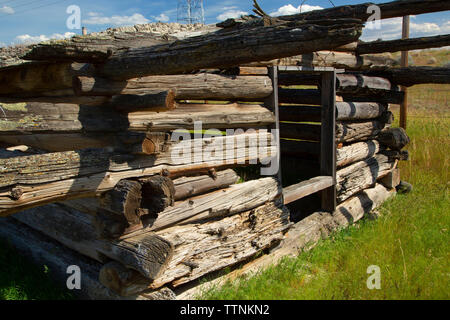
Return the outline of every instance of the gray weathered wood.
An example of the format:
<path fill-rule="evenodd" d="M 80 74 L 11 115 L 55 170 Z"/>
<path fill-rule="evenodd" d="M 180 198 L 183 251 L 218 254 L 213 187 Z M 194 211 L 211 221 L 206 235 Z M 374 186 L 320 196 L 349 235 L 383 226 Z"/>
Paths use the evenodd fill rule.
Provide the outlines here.
<path fill-rule="evenodd" d="M 386 175 L 395 168 L 397 161 L 392 158 L 381 153 L 380 153 L 366 160 L 360 161 L 337 171 L 337 197 L 339 202 L 341 202 L 361 191 L 374 185 L 376 181 Z"/>
<path fill-rule="evenodd" d="M 21 254 L 27 258 L 32 260 L 35 264 L 48 266 L 51 277 L 60 282 L 62 287 L 65 285 L 68 277 L 67 268 L 72 265 L 77 265 L 82 270 L 81 285 L 81 289 L 73 292 L 77 297 L 82 299 L 103 300 L 174 300 L 176 296 L 173 291 L 165 287 L 160 290 L 153 291 L 153 290 L 143 292 L 142 294 L 125 297 L 121 297 L 101 284 L 98 280 L 98 275 L 102 267 L 101 263 L 77 253 L 47 236 L 29 227 L 10 218 L 0 218 L 0 237 L 9 243 Z"/>
<path fill-rule="evenodd" d="M 389 128 L 389 129 L 382 131 L 377 138 L 378 141 L 393 150 L 400 150 L 410 143 L 410 139 L 406 132 L 403 128 Z"/>
<path fill-rule="evenodd" d="M 124 240 L 116 241 L 97 239 L 92 216 L 82 214 L 76 211 L 53 204 L 51 205 L 35 208 L 13 215 L 13 218 L 51 237 L 72 249 L 100 262 L 106 262 L 107 258 L 115 260 L 120 262 L 129 268 L 135 270 L 144 275 L 148 278 L 153 279 L 160 275 L 166 267 L 173 254 L 173 245 L 169 242 L 158 236 L 153 234 L 142 235 Z"/>
<path fill-rule="evenodd" d="M 372 121 L 362 122 L 340 122 L 336 124 L 336 142 L 338 143 L 343 142 L 348 143 L 352 142 L 368 140 L 376 138 L 385 127 L 385 123 L 377 120 Z"/>
<path fill-rule="evenodd" d="M 354 143 L 339 149 L 337 149 L 337 157 L 336 161 L 338 167 L 342 167 L 357 162 L 370 158 L 374 156 L 381 151 L 384 150 L 384 147 L 379 145 L 381 144 L 375 140 L 369 140 L 371 141 L 360 142 Z"/>
<path fill-rule="evenodd" d="M 416 66 L 409 66 L 411 67 L 395 68 L 391 68 L 379 70 L 374 70 L 372 74 L 372 72 L 368 73 L 368 75 L 376 75 L 388 78 L 394 83 L 398 85 L 406 86 L 407 87 L 419 84 L 435 83 L 438 84 L 450 84 L 450 68 L 446 67 L 438 67 Z"/>
<path fill-rule="evenodd" d="M 277 207 L 274 203 L 268 203 L 253 210 L 215 221 L 210 221 L 199 224 L 191 224 L 170 228 L 157 233 L 174 244 L 175 252 L 170 264 L 164 273 L 152 282 L 127 270 L 121 270 L 116 267 L 113 273 L 125 275 L 118 281 L 109 281 L 105 283 L 109 288 L 117 288 L 121 293 L 134 294 L 138 290 L 145 288 L 158 288 L 169 282 L 172 286 L 177 287 L 206 275 L 246 260 L 265 249 L 269 248 L 282 239 L 283 235 L 290 227 L 288 210 Z"/>
<path fill-rule="evenodd" d="M 450 45 L 450 35 L 437 35 L 439 36 L 425 37 L 416 38 L 408 39 L 401 39 L 385 41 L 359 42 L 355 51 L 359 54 L 368 54 L 388 52 L 393 52 L 414 50 L 432 48 L 444 47 Z"/>
<path fill-rule="evenodd" d="M 361 34 L 361 24 L 354 20 L 338 25 L 330 26 L 306 25 L 302 22 L 295 21 L 280 25 L 250 28 L 242 31 L 238 30 L 233 30 L 229 32 L 218 32 L 207 35 L 176 41 L 169 44 L 137 49 L 130 49 L 125 53 L 112 55 L 103 65 L 99 66 L 98 71 L 100 75 L 117 79 L 128 79 L 147 75 L 168 74 L 174 74 L 208 68 L 225 68 L 260 60 L 287 57 L 299 54 L 330 49 L 355 41 Z"/>
<path fill-rule="evenodd" d="M 262 99 L 268 96 L 272 93 L 272 84 L 270 78 L 264 75 L 258 76 L 233 76 L 220 74 L 202 73 L 197 74 L 173 75 L 148 76 L 138 78 L 134 78 L 124 81 L 118 81 L 110 80 L 98 77 L 77 77 L 74 82 L 74 90 L 79 95 L 109 96 L 123 94 L 148 94 L 153 92 L 157 93 L 166 90 L 171 89 L 175 91 L 175 98 L 179 100 L 197 100 L 214 99 L 223 101 L 234 100 Z"/>
<path fill-rule="evenodd" d="M 284 204 L 288 204 L 295 201 L 317 192 L 328 188 L 334 185 L 333 178 L 332 176 L 319 176 L 321 177 L 316 177 L 282 189 L 283 190 Z"/>

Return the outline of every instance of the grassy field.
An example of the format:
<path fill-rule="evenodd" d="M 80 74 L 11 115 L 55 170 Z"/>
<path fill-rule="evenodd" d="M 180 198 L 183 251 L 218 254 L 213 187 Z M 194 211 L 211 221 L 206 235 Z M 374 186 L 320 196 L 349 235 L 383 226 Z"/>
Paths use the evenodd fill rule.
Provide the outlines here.
<path fill-rule="evenodd" d="M 304 252 L 297 258 L 284 259 L 279 265 L 271 267 L 250 278 L 243 278 L 218 288 L 214 288 L 200 295 L 200 299 L 336 299 L 450 299 L 450 213 L 449 188 L 450 110 L 448 103 L 450 95 L 450 85 L 422 85 L 411 88 L 409 97 L 410 105 L 407 131 L 412 141 L 408 148 L 411 155 L 411 161 L 401 163 L 402 179 L 413 184 L 413 192 L 405 195 L 400 195 L 384 204 L 379 210 L 381 217 L 374 221 L 365 220 L 320 242 L 318 246 L 309 252 Z M 368 276 L 367 267 L 371 265 L 378 265 L 381 270 L 381 290 L 368 290 L 366 283 Z M 396 114 L 398 120 L 398 110 L 393 109 Z"/>
<path fill-rule="evenodd" d="M 374 221 L 363 221 L 354 226 L 335 234 L 332 238 L 321 241 L 315 249 L 304 253 L 295 259 L 286 259 L 279 265 L 268 269 L 254 277 L 227 284 L 204 293 L 199 299 L 449 299 L 450 275 L 450 204 L 449 199 L 450 101 L 450 85 L 421 85 L 410 89 L 409 99 L 410 105 L 407 131 L 412 140 L 408 148 L 411 155 L 411 161 L 401 163 L 402 179 L 413 184 L 413 193 L 398 196 L 379 209 L 381 217 Z M 51 270 L 43 266 L 35 266 L 16 254 L 8 244 L 0 241 L 0 299 L 70 299 L 71 295 L 51 280 Z M 381 290 L 369 290 L 365 284 L 368 276 L 366 272 L 368 265 L 378 265 L 381 270 Z M 437 57 L 435 65 L 441 65 L 449 61 L 448 52 L 431 53 Z M 398 110 L 394 110 L 398 121 Z M 420 57 L 419 61 L 427 59 Z"/>

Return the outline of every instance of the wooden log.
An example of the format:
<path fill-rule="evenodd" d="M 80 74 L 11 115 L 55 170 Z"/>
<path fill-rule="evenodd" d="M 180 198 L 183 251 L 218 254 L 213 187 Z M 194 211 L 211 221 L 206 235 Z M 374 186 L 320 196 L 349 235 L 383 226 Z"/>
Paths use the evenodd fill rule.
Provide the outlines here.
<path fill-rule="evenodd" d="M 267 76 L 234 76 L 206 73 L 198 74 L 172 75 L 150 76 L 130 79 L 126 81 L 117 81 L 105 79 L 98 77 L 76 77 L 74 80 L 74 90 L 79 95 L 108 96 L 126 94 L 142 94 L 157 93 L 166 90 L 171 89 L 175 91 L 175 98 L 179 100 L 214 100 L 226 101 L 230 100 L 261 99 L 265 98 L 271 94 L 273 90 L 271 79 Z"/>
<path fill-rule="evenodd" d="M 96 134 L 92 133 L 45 133 L 21 134 L 17 135 L 9 134 L 0 134 L 0 141 L 12 145 L 24 145 L 41 150 L 52 152 L 60 152 L 78 150 L 93 148 L 110 148 L 116 151 L 121 152 L 142 154 L 146 150 L 151 153 L 153 146 L 147 138 L 145 133 L 133 132 L 109 133 Z"/>
<path fill-rule="evenodd" d="M 359 74 L 340 74 L 336 76 L 337 87 L 336 85 L 338 93 L 352 93 L 361 91 L 378 90 L 393 90 L 398 89 L 391 84 L 389 80 L 381 77 L 372 77 L 366 76 Z"/>
<path fill-rule="evenodd" d="M 373 157 L 363 161 L 360 161 L 337 171 L 336 175 L 337 183 L 337 198 L 339 202 L 341 202 L 361 191 L 374 185 L 378 179 L 383 177 L 395 168 L 397 161 L 388 156 L 384 155 L 382 152 Z"/>
<path fill-rule="evenodd" d="M 130 48 L 135 48 L 152 46 L 169 42 L 169 40 L 175 40 L 176 38 L 169 36 L 160 36 L 153 33 L 139 31 L 131 32 L 121 32 L 116 31 L 112 32 L 102 32 L 99 34 L 79 35 L 75 36 L 70 39 L 45 42 L 38 44 L 32 46 L 30 51 L 25 54 L 24 59 L 29 60 L 67 61 L 90 62 L 100 62 L 105 60 L 110 57 L 113 53 L 121 50 L 125 51 Z"/>
<path fill-rule="evenodd" d="M 134 226 L 142 223 L 149 224 L 156 218 L 159 212 L 174 204 L 174 200 L 181 200 L 215 190 L 225 188 L 237 182 L 238 178 L 237 174 L 231 169 L 217 172 L 214 178 L 210 175 L 177 178 L 173 181 L 167 177 L 157 176 L 150 178 L 139 179 L 139 194 L 132 193 L 130 201 L 127 197 L 123 197 L 124 193 L 120 187 L 118 192 L 116 190 L 122 181 L 112 190 L 106 193 L 99 198 L 77 199 L 65 201 L 60 203 L 74 209 L 94 216 L 94 221 L 98 237 L 108 239 L 114 239 L 119 237 L 129 230 L 132 230 Z M 131 201 L 138 197 L 143 199 L 136 204 Z M 118 205 L 114 207 L 110 203 L 117 203 Z M 120 210 L 125 207 L 129 210 Z M 125 206 L 131 202 L 132 205 Z M 124 195 L 128 196 L 129 192 Z"/>
<path fill-rule="evenodd" d="M 227 169 L 229 170 L 220 171 L 213 175 L 205 175 L 189 177 L 183 177 L 176 179 L 173 181 L 175 189 L 175 200 L 181 200 L 197 195 L 203 194 L 212 190 L 220 189 L 225 188 L 229 186 L 238 182 L 239 177 L 233 169 Z"/>
<path fill-rule="evenodd" d="M 8 134 L 47 133 L 114 132 L 129 130 L 134 131 L 161 131 L 176 130 L 182 128 L 193 129 L 195 122 L 201 121 L 205 129 L 211 128 L 254 127 L 252 128 L 268 125 L 275 121 L 273 113 L 261 105 L 239 104 L 216 105 L 208 104 L 179 104 L 177 109 L 169 110 L 165 112 L 159 112 L 153 109 L 145 109 L 126 113 L 122 113 L 104 107 L 63 104 L 31 103 L 23 104 L 2 104 L 3 114 L 0 119 L 0 130 L 2 135 Z"/>
<path fill-rule="evenodd" d="M 357 103 L 359 102 L 337 102 L 336 104 L 337 116 L 336 120 L 340 121 L 349 120 L 362 120 L 373 119 L 381 117 L 387 110 L 387 105 L 379 103 L 371 102 Z"/>
<path fill-rule="evenodd" d="M 422 49 L 433 48 L 445 47 L 450 45 L 450 35 L 440 35 L 436 36 L 405 39 L 385 41 L 359 42 L 355 51 L 359 54 L 368 54 L 390 52 L 406 51 Z"/>
<path fill-rule="evenodd" d="M 143 288 L 158 288 L 169 282 L 175 288 L 211 273 L 239 263 L 272 246 L 282 239 L 283 235 L 290 227 L 288 210 L 276 207 L 273 203 L 268 203 L 253 210 L 215 221 L 210 221 L 200 224 L 192 224 L 175 227 L 156 233 L 172 242 L 175 247 L 175 252 L 170 264 L 163 274 L 153 282 L 139 276 L 135 272 L 118 267 L 107 267 L 112 273 L 125 275 L 118 280 L 101 282 L 110 288 L 125 294 L 133 294 Z"/>
<path fill-rule="evenodd" d="M 300 21 L 295 21 L 284 24 L 265 27 L 258 27 L 241 30 L 233 30 L 223 33 L 218 32 L 206 35 L 173 42 L 169 44 L 137 49 L 131 49 L 124 53 L 112 55 L 104 64 L 98 67 L 98 73 L 105 77 L 117 79 L 127 79 L 150 75 L 167 74 L 175 74 L 209 68 L 225 68 L 261 60 L 267 60 L 322 50 L 328 50 L 357 40 L 361 34 L 362 26 L 357 20 L 350 20 L 337 25 L 328 26 L 308 25 Z"/>
<path fill-rule="evenodd" d="M 393 83 L 407 87 L 419 84 L 426 84 L 430 83 L 443 84 L 450 84 L 450 68 L 446 67 L 442 67 L 410 66 L 412 67 L 396 68 L 392 68 L 381 70 L 377 70 L 373 72 L 368 73 L 368 75 L 378 75 L 390 79 Z"/>
<path fill-rule="evenodd" d="M 92 197 L 112 189 L 120 180 L 130 178 L 152 176 L 159 174 L 164 170 L 169 176 L 183 176 L 193 172 L 206 172 L 212 168 L 223 168 L 246 164 L 250 162 L 255 163 L 259 160 L 263 163 L 271 159 L 277 151 L 275 141 L 270 133 L 256 131 L 232 136 L 209 137 L 204 139 L 184 140 L 173 144 L 167 150 L 156 155 L 143 156 L 118 155 L 106 150 L 89 150 L 28 156 L 9 159 L 0 159 L 0 165 L 2 172 L 0 179 L 0 215 L 2 216 L 47 203 L 74 198 Z M 256 142 L 256 148 L 250 141 Z M 216 150 L 227 150 L 220 153 Z"/>
<path fill-rule="evenodd" d="M 333 67 L 338 69 L 355 70 L 353 71 L 362 70 L 368 70 L 379 67 L 382 68 L 397 66 L 399 63 L 395 60 L 387 57 L 372 55 L 366 55 L 358 56 L 348 53 L 323 51 L 319 52 L 307 53 L 291 57 L 268 61 L 261 61 L 248 64 L 250 66 L 269 66 L 273 65 L 288 66 L 321 67 Z M 314 84 L 317 82 L 307 82 L 299 84 Z M 281 84 L 284 85 L 283 75 Z"/>
<path fill-rule="evenodd" d="M 231 103 L 233 104 L 178 104 L 177 108 L 164 113 L 140 111 L 129 113 L 128 118 L 130 125 L 129 129 L 136 131 L 165 131 L 181 129 L 194 129 L 195 122 L 202 122 L 202 129 L 252 128 L 256 128 L 269 125 L 275 122 L 275 116 L 270 110 L 260 105 Z"/>
<path fill-rule="evenodd" d="M 89 65 L 77 63 L 39 63 L 37 64 L 26 64 L 11 68 L 0 70 L 0 95 L 23 95 L 21 96 L 32 95 L 39 96 L 39 93 L 51 91 L 70 89 L 69 92 L 71 92 L 72 84 L 72 77 L 78 75 L 89 74 L 92 69 Z"/>
<path fill-rule="evenodd" d="M 152 234 L 143 235 L 125 240 L 115 241 L 96 239 L 96 233 L 93 225 L 92 216 L 82 214 L 73 210 L 53 204 L 35 208 L 13 215 L 13 218 L 27 225 L 32 228 L 41 232 L 80 253 L 103 263 L 109 258 L 120 262 L 127 267 L 137 271 L 148 278 L 153 279 L 157 277 L 163 272 L 172 256 L 173 252 L 173 245 L 159 236 Z"/>
<path fill-rule="evenodd" d="M 100 199 L 100 205 L 103 209 L 116 214 L 117 215 L 125 217 L 127 222 L 131 224 L 135 224 L 140 223 L 140 216 L 138 215 L 138 211 L 141 206 L 142 194 L 142 184 L 136 181 L 126 180 L 121 180 L 112 190 L 105 193 Z"/>
<path fill-rule="evenodd" d="M 80 290 L 74 290 L 73 294 L 81 299 L 104 300 L 174 300 L 176 296 L 173 291 L 167 288 L 163 288 L 155 291 L 147 291 L 140 294 L 126 297 L 122 297 L 102 285 L 98 280 L 98 275 L 101 270 L 102 264 L 71 250 L 47 236 L 29 227 L 10 218 L 0 218 L 0 237 L 8 242 L 22 255 L 30 259 L 37 265 L 44 265 L 49 268 L 51 277 L 63 284 L 67 282 L 67 268 L 72 265 L 77 265 L 82 270 L 81 285 Z"/>
<path fill-rule="evenodd" d="M 361 103 L 355 102 L 336 102 L 336 120 L 340 121 L 347 120 L 365 120 L 378 118 L 386 114 L 387 109 L 387 105 L 373 102 L 365 102 Z M 321 122 L 321 108 L 317 106 L 289 105 L 279 106 L 279 116 L 281 121 L 300 122 Z M 387 117 L 385 122 L 391 121 Z"/>
<path fill-rule="evenodd" d="M 410 143 L 410 139 L 407 134 L 405 130 L 402 128 L 389 128 L 389 129 L 382 131 L 377 138 L 379 142 L 393 150 L 400 150 Z"/>
<path fill-rule="evenodd" d="M 151 225 L 134 230 L 127 234 L 120 238 L 125 239 L 145 234 L 151 231 L 159 231 L 176 225 L 196 223 L 206 219 L 215 219 L 233 215 L 244 211 L 253 209 L 277 198 L 281 195 L 281 189 L 274 178 L 261 178 L 263 179 L 249 181 L 241 184 L 232 185 L 228 188 L 216 191 L 181 202 L 172 207 L 168 207 L 164 211 L 159 213 L 157 218 Z"/>
<path fill-rule="evenodd" d="M 374 188 L 367 189 L 340 204 L 334 213 L 322 212 L 324 211 L 314 213 L 292 226 L 279 245 L 271 250 L 268 254 L 263 255 L 255 259 L 241 267 L 216 278 L 206 277 L 201 279 L 201 284 L 192 288 L 188 287 L 182 291 L 178 291 L 177 299 L 182 300 L 187 300 L 194 299 L 204 292 L 210 289 L 219 287 L 229 281 L 233 281 L 240 278 L 251 276 L 270 266 L 276 265 L 280 261 L 288 256 L 295 258 L 302 252 L 310 250 L 325 237 L 329 236 L 334 232 L 340 229 L 358 221 L 375 209 L 388 199 L 395 195 L 395 190 L 388 190 L 378 183 Z"/>
<path fill-rule="evenodd" d="M 450 10 L 450 4 L 444 0 L 402 0 L 400 1 L 394 1 L 378 4 L 381 14 L 381 19 L 385 19 L 404 16 L 436 12 Z M 373 12 L 367 9 L 373 4 L 371 3 L 366 3 L 362 4 L 340 6 L 321 10 L 316 10 L 304 13 L 277 17 L 278 19 L 288 21 L 295 21 L 299 19 L 310 20 L 340 19 L 351 18 L 361 19 L 361 20 L 366 21 L 372 16 Z"/>
<path fill-rule="evenodd" d="M 337 167 L 343 167 L 353 163 L 361 161 L 370 158 L 374 156 L 381 151 L 384 150 L 384 147 L 379 145 L 381 144 L 375 140 L 369 140 L 371 141 L 360 142 L 354 143 L 337 150 Z"/>
<path fill-rule="evenodd" d="M 369 140 L 373 139 L 378 136 L 385 126 L 385 123 L 377 120 L 372 121 L 362 122 L 341 122 L 336 124 L 336 142 L 339 143 L 343 142 L 348 143 L 354 142 L 358 141 Z"/>
<path fill-rule="evenodd" d="M 321 133 L 321 126 L 313 124 L 293 123 L 280 123 L 280 137 L 290 139 L 296 139 L 312 141 L 320 141 Z"/>

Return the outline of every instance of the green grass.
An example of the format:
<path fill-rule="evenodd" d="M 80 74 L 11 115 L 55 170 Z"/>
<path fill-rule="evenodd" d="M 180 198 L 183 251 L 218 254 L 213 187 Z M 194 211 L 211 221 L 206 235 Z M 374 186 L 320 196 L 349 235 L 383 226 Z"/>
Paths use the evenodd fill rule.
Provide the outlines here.
<path fill-rule="evenodd" d="M 212 288 L 200 295 L 200 299 L 350 299 L 450 299 L 450 245 L 449 158 L 450 143 L 449 130 L 450 124 L 448 107 L 443 101 L 448 101 L 449 90 L 439 105 L 435 105 L 423 98 L 417 109 L 412 103 L 408 122 L 408 133 L 412 141 L 408 148 L 411 155 L 411 161 L 400 163 L 402 179 L 411 182 L 414 187 L 413 192 L 405 195 L 400 195 L 384 204 L 379 210 L 381 217 L 375 221 L 365 220 L 322 241 L 311 251 L 302 253 L 296 258 L 284 259 L 279 265 L 271 267 L 250 278 L 242 278 L 219 287 Z M 368 276 L 367 267 L 371 265 L 378 265 L 381 270 L 381 290 L 368 290 L 366 283 Z M 436 97 L 433 93 L 427 91 L 440 90 L 442 86 L 420 86 L 412 89 L 413 96 Z M 425 112 L 425 105 L 431 106 Z"/>
<path fill-rule="evenodd" d="M 18 254 L 9 244 L 2 241 L 0 244 L 0 300 L 50 300 L 73 299 L 73 296 L 69 293 L 67 289 L 62 288 L 51 279 L 51 271 L 46 265 L 38 266 L 33 264 Z"/>

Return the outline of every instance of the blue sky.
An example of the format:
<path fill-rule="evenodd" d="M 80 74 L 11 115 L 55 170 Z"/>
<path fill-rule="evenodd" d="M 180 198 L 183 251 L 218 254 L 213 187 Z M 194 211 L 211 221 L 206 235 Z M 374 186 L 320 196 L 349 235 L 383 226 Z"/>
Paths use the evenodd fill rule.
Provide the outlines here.
<path fill-rule="evenodd" d="M 82 32 L 79 30 L 71 30 L 67 28 L 66 21 L 69 15 L 65 12 L 69 5 L 78 5 L 81 9 L 82 25 L 86 26 L 89 32 L 99 31 L 110 27 L 160 21 L 177 22 L 177 0 L 131 0 L 127 1 L 111 0 L 0 0 L 0 46 L 16 43 L 30 42 L 52 38 L 59 38 Z M 225 18 L 251 13 L 252 7 L 252 0 L 204 0 L 206 23 L 215 23 Z M 450 33 L 450 11 L 445 12 L 413 16 L 411 22 L 411 36 L 416 37 Z M 383 20 L 381 30 L 368 30 L 364 32 L 363 40 L 390 39 L 398 38 L 401 33 L 401 19 Z M 276 15 L 293 13 L 298 12 L 302 0 L 259 0 L 261 7 L 268 13 Z M 306 0 L 303 11 L 317 7 L 326 8 L 333 7 L 329 0 Z M 334 5 L 354 4 L 367 2 L 367 1 L 333 0 Z M 388 1 L 372 0 L 376 3 Z"/>

